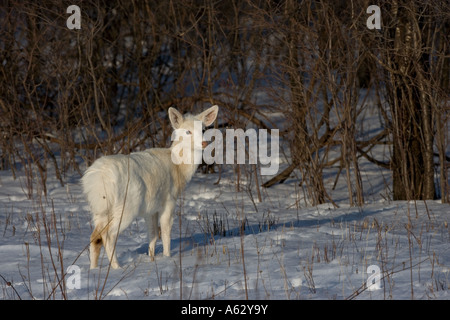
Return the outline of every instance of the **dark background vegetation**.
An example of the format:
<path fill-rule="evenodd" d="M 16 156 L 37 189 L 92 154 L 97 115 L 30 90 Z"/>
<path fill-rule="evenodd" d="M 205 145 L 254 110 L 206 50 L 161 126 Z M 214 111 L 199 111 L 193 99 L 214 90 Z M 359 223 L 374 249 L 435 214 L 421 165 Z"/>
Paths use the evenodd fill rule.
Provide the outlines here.
<path fill-rule="evenodd" d="M 448 139 L 450 52 L 450 3 L 446 1 L 312 1 L 253 1 L 247 0 L 213 1 L 175 0 L 165 1 L 51 1 L 4 1 L 0 5 L 0 170 L 10 170 L 14 176 L 19 167 L 27 171 L 29 193 L 38 185 L 45 194 L 48 171 L 54 170 L 61 184 L 66 183 L 66 174 L 74 169 L 81 174 L 80 163 L 91 163 L 101 155 L 136 151 L 151 147 L 168 145 L 171 130 L 165 113 L 172 105 L 184 112 L 198 110 L 213 103 L 221 106 L 220 122 L 215 126 L 241 128 L 253 127 L 271 129 L 281 127 L 280 135 L 288 145 L 289 164 L 265 182 L 257 175 L 257 166 L 235 168 L 239 175 L 267 188 L 294 176 L 302 186 L 313 204 L 333 201 L 324 185 L 324 171 L 333 166 L 339 169 L 335 180 L 346 179 L 350 205 L 363 205 L 364 194 L 360 165 L 363 158 L 392 173 L 392 199 L 449 199 L 448 169 L 449 165 Z M 66 8 L 73 3 L 81 8 L 81 30 L 68 30 Z M 370 30 L 365 26 L 369 15 L 366 10 L 371 3 L 381 7 L 381 30 Z M 366 115 L 369 111 L 378 115 L 381 127 L 367 131 Z M 383 158 L 375 150 L 383 144 L 389 151 Z M 276 123 L 272 120 L 281 114 L 282 118 Z"/>

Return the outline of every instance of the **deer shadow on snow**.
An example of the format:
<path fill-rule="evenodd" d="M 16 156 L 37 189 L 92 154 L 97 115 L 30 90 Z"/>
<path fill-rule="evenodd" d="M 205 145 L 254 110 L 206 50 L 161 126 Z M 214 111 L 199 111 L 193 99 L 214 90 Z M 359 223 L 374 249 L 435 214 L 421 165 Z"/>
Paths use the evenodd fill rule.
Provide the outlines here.
<path fill-rule="evenodd" d="M 288 230 L 302 232 L 302 229 L 310 229 L 328 225 L 347 224 L 354 222 L 361 222 L 368 217 L 375 215 L 385 210 L 386 208 L 371 209 L 363 208 L 345 208 L 341 209 L 333 209 L 337 214 L 323 214 L 323 216 L 318 215 L 316 220 L 313 218 L 301 219 L 301 217 L 282 222 L 275 222 L 274 218 L 250 223 L 248 219 L 244 218 L 241 222 L 234 220 L 230 223 L 224 220 L 222 216 L 210 222 L 210 228 L 206 228 L 201 232 L 197 230 L 190 235 L 180 235 L 173 229 L 172 247 L 172 257 L 177 256 L 180 252 L 185 253 L 190 252 L 194 249 L 210 245 L 221 239 L 262 234 L 264 233 L 277 232 L 288 229 Z M 133 256 L 135 258 L 140 255 L 148 255 L 148 242 L 144 242 L 137 248 L 124 253 L 120 256 L 119 260 L 126 259 L 129 263 Z M 161 243 L 157 243 L 155 250 L 156 259 L 162 259 L 162 255 L 163 247 Z M 174 229 L 179 229 L 175 225 Z M 312 208 L 307 209 L 312 211 Z"/>

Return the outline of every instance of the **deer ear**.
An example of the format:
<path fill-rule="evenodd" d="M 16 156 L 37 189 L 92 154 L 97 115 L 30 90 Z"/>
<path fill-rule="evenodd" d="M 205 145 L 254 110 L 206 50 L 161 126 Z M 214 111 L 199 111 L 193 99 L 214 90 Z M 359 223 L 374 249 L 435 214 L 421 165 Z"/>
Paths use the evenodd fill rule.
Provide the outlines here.
<path fill-rule="evenodd" d="M 181 113 L 179 111 L 172 107 L 171 106 L 168 110 L 168 113 L 170 121 L 174 129 L 179 129 L 183 121 L 183 117 Z"/>
<path fill-rule="evenodd" d="M 198 116 L 204 124 L 206 126 L 208 126 L 212 124 L 215 120 L 218 114 L 219 107 L 216 105 L 215 105 L 204 111 Z"/>

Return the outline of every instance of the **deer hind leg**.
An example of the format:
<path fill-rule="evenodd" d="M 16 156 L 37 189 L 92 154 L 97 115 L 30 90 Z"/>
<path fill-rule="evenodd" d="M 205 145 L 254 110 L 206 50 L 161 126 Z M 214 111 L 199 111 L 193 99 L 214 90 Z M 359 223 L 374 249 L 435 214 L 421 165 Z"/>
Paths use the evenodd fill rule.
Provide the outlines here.
<path fill-rule="evenodd" d="M 99 267 L 98 266 L 98 260 L 103 242 L 103 238 L 102 234 L 105 228 L 105 226 L 98 224 L 95 228 L 91 235 L 90 240 L 90 267 L 91 269 Z"/>
<path fill-rule="evenodd" d="M 91 269 L 98 267 L 98 261 L 102 245 L 104 246 L 107 255 L 113 269 L 117 269 L 120 268 L 115 252 L 116 241 L 118 234 L 118 227 L 111 223 L 108 224 L 98 223 L 95 228 L 91 235 L 90 242 L 90 251 Z"/>
<path fill-rule="evenodd" d="M 116 254 L 116 246 L 117 240 L 119 233 L 119 225 L 118 221 L 114 220 L 110 223 L 110 226 L 104 234 L 103 232 L 102 238 L 105 249 L 106 252 L 112 268 L 114 269 L 118 269 L 120 268 L 120 264 L 118 262 Z"/>

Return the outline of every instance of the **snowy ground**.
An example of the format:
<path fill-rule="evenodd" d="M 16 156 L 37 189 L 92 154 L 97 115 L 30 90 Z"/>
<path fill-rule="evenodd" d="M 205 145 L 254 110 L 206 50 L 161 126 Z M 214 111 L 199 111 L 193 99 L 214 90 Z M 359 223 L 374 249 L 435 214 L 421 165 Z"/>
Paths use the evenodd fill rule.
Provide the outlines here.
<path fill-rule="evenodd" d="M 208 175 L 197 173 L 179 202 L 172 234 L 172 257 L 162 257 L 162 243 L 157 242 L 157 258 L 152 263 L 147 255 L 148 240 L 144 220 L 138 220 L 120 235 L 116 250 L 123 270 L 109 270 L 107 258 L 103 256 L 103 267 L 96 270 L 89 270 L 88 244 L 92 227 L 88 206 L 81 193 L 78 173 L 69 178 L 63 188 L 56 179 L 48 176 L 48 197 L 36 196 L 37 183 L 31 200 L 28 196 L 27 176 L 19 169 L 15 180 L 9 170 L 0 173 L 0 299 L 218 299 L 385 299 L 448 299 L 450 282 L 450 232 L 448 225 L 450 206 L 436 201 L 400 202 L 388 201 L 390 175 L 368 166 L 363 175 L 366 205 L 360 208 L 349 206 L 343 177 L 332 195 L 339 208 L 329 205 L 311 206 L 304 203 L 304 192 L 293 178 L 262 192 L 263 202 L 258 202 L 254 186 L 243 186 L 243 191 L 237 193 L 232 168 L 226 168 L 218 185 L 218 174 Z M 325 176 L 327 185 L 333 184 L 336 175 L 331 172 Z M 369 277 L 374 278 L 373 285 L 367 289 Z"/>

